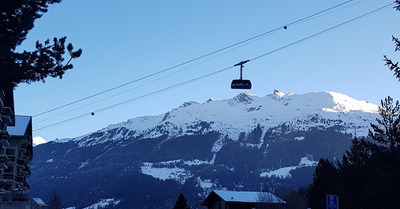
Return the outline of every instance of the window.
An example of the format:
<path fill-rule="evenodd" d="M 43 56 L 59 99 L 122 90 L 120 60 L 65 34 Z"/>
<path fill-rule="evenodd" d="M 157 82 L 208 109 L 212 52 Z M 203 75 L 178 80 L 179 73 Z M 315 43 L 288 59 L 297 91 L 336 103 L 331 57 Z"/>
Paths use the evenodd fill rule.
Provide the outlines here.
<path fill-rule="evenodd" d="M 6 151 L 6 155 L 15 155 L 16 152 L 15 149 L 7 149 Z"/>

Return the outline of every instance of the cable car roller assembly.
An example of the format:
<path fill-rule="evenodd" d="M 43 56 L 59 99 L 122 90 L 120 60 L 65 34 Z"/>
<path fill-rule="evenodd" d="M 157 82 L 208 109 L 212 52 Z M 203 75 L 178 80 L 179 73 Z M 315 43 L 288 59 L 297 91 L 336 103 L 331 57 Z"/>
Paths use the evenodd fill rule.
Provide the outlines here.
<path fill-rule="evenodd" d="M 251 85 L 252 87 L 250 80 L 246 80 L 242 78 L 242 74 L 243 66 L 244 64 L 250 61 L 251 60 L 246 60 L 241 62 L 240 62 L 234 65 L 235 66 L 240 66 L 240 79 L 238 79 L 232 80 L 231 85 L 231 89 L 251 89 Z"/>

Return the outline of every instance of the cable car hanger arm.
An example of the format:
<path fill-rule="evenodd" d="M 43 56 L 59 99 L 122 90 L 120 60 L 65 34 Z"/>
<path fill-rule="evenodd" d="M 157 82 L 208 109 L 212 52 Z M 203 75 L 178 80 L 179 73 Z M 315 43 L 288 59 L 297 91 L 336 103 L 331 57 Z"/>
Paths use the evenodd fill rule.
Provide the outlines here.
<path fill-rule="evenodd" d="M 242 61 L 234 65 L 235 66 L 241 66 L 246 63 L 250 61 L 251 60 L 244 60 L 246 61 Z"/>

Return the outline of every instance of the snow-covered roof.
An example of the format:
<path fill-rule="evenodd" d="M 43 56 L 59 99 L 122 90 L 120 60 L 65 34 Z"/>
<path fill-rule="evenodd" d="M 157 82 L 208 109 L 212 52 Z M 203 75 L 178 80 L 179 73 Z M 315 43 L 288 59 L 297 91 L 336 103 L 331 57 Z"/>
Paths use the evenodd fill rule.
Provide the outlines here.
<path fill-rule="evenodd" d="M 284 201 L 275 195 L 271 193 L 267 192 L 260 192 L 240 191 L 233 191 L 217 190 L 213 190 L 213 192 L 226 202 L 236 202 L 257 203 L 285 203 L 285 201 Z"/>
<path fill-rule="evenodd" d="M 47 206 L 41 198 L 33 198 L 31 199 L 39 205 L 39 206 L 43 207 L 47 207 Z"/>
<path fill-rule="evenodd" d="M 15 126 L 8 126 L 7 129 L 8 133 L 12 136 L 24 136 L 30 124 L 32 116 L 22 116 L 16 115 L 15 118 Z"/>

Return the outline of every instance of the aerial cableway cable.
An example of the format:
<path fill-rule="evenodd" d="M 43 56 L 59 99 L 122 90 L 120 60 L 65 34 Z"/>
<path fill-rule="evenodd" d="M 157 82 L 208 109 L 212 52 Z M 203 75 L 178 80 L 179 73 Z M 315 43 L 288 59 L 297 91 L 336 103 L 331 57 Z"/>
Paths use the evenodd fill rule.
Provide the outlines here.
<path fill-rule="evenodd" d="M 271 51 L 255 57 L 249 60 L 249 61 L 253 61 L 281 50 L 290 46 L 292 46 L 307 40 L 323 34 L 343 26 L 355 21 L 359 20 L 373 14 L 378 12 L 384 9 L 388 8 L 393 5 L 395 4 L 393 3 L 391 3 L 384 6 L 378 8 L 369 12 L 365 13 L 361 15 L 346 21 L 324 30 L 294 42 Z"/>
<path fill-rule="evenodd" d="M 157 72 L 148 75 L 131 81 L 114 87 L 97 93 L 80 99 L 74 101 L 48 110 L 37 114 L 32 117 L 37 117 L 57 110 L 92 98 L 112 91 L 126 86 L 146 79 L 160 74 L 196 61 L 210 56 L 232 48 L 237 47 L 241 45 L 245 45 L 259 39 L 278 31 L 286 28 L 306 21 L 324 14 L 328 12 L 341 7 L 351 2 L 353 2 L 356 0 L 349 0 L 344 2 L 323 10 L 313 14 L 292 22 L 287 24 L 282 27 L 279 27 L 260 34 L 244 40 L 222 48 L 214 51 L 192 59 L 173 66 Z"/>
<path fill-rule="evenodd" d="M 87 116 L 92 115 L 95 113 L 101 112 L 109 109 L 112 108 L 126 104 L 150 96 L 169 90 L 201 79 L 220 73 L 228 70 L 233 68 L 235 66 L 231 66 L 231 67 L 224 68 L 205 75 L 188 80 L 168 87 L 151 92 L 122 102 L 106 107 L 87 113 L 68 119 L 55 123 L 33 130 L 36 131 L 40 131 L 59 125 Z"/>
<path fill-rule="evenodd" d="M 235 67 L 236 66 L 230 66 L 199 77 L 194 78 L 162 89 L 157 90 L 131 99 L 102 108 L 92 112 L 79 115 L 75 117 L 58 122 L 35 129 L 34 131 L 41 131 L 63 124 L 91 115 L 96 112 L 100 112 L 119 106 L 147 97 L 169 90 L 201 79 L 220 73 L 226 71 Z M 284 49 L 300 43 L 311 39 L 328 32 L 339 28 L 350 23 L 361 19 L 394 5 L 394 2 L 386 5 L 366 13 L 331 27 L 296 41 L 276 49 L 260 55 L 252 58 L 248 62 L 254 61 L 266 56 L 277 52 Z"/>
<path fill-rule="evenodd" d="M 234 48 L 214 56 L 202 61 L 189 66 L 180 70 L 161 77 L 159 78 L 146 83 L 129 89 L 107 97 L 90 103 L 76 108 L 57 115 L 50 117 L 37 121 L 35 121 L 35 124 L 41 123 L 61 116 L 67 114 L 81 109 L 104 101 L 115 97 L 133 90 L 143 87 L 163 79 L 170 76 L 174 75 L 188 69 L 201 64 L 215 58 L 227 53 L 231 51 L 237 49 L 235 48 Z"/>

